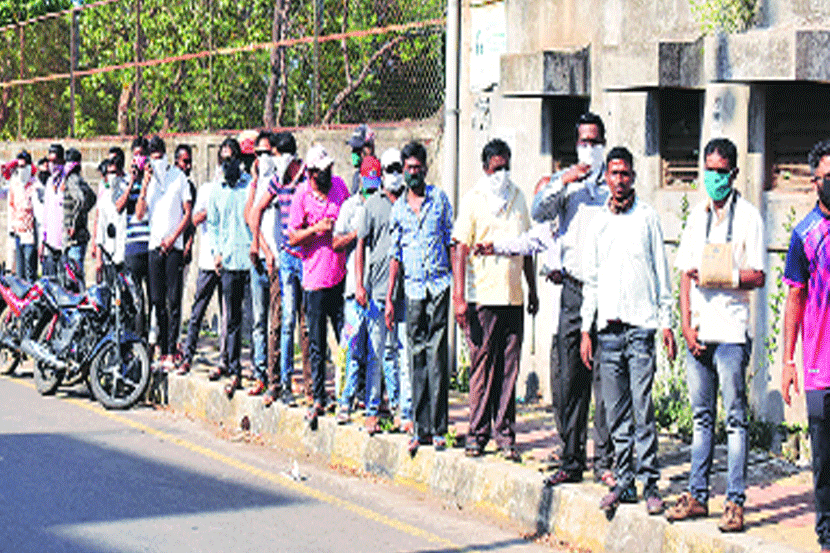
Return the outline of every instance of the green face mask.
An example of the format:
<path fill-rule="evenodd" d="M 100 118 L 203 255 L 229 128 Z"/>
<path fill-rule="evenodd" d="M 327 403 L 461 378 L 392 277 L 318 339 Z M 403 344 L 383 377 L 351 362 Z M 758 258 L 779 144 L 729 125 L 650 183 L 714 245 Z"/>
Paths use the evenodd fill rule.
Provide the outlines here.
<path fill-rule="evenodd" d="M 360 167 L 361 162 L 361 158 L 360 154 L 356 152 L 352 152 L 351 155 L 351 160 L 354 167 Z"/>
<path fill-rule="evenodd" d="M 418 189 L 422 187 L 424 183 L 424 177 L 420 172 L 415 174 L 406 172 L 404 174 L 404 179 L 407 187 L 412 188 Z"/>
<path fill-rule="evenodd" d="M 704 173 L 704 182 L 707 193 L 712 200 L 716 202 L 722 201 L 727 198 L 731 190 L 731 186 L 730 181 L 731 173 L 722 174 L 712 170 L 706 170 Z"/>

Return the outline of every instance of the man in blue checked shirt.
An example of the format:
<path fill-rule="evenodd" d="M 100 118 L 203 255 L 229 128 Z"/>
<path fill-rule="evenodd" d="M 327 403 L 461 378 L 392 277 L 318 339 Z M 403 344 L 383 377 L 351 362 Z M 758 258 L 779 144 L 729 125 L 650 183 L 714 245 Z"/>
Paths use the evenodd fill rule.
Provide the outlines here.
<path fill-rule="evenodd" d="M 437 451 L 445 448 L 448 422 L 448 391 L 449 379 L 447 362 L 448 348 L 447 336 L 449 307 L 449 290 L 451 279 L 450 249 L 453 213 L 449 200 L 441 189 L 426 184 L 424 178 L 427 172 L 426 151 L 421 143 L 411 142 L 402 149 L 401 158 L 407 191 L 393 206 L 390 216 L 391 237 L 389 286 L 386 297 L 385 318 L 387 327 L 391 330 L 395 319 L 393 297 L 399 272 L 403 269 L 406 304 L 406 317 L 410 350 L 413 408 L 415 421 L 414 434 L 407 448 L 412 456 L 416 453 L 419 445 L 431 441 Z"/>
<path fill-rule="evenodd" d="M 245 221 L 245 208 L 249 186 L 251 179 L 250 175 L 242 172 L 239 157 L 234 156 L 223 161 L 221 186 L 216 186 L 209 196 L 207 212 L 208 231 L 216 271 L 221 275 L 222 300 L 227 319 L 225 338 L 225 349 L 228 360 L 228 369 L 231 379 L 224 390 L 230 400 L 235 391 L 241 387 L 241 367 L 240 362 L 242 307 L 245 287 L 247 286 L 251 264 L 249 253 L 253 236 Z M 241 151 L 238 147 L 231 149 L 235 152 Z"/>

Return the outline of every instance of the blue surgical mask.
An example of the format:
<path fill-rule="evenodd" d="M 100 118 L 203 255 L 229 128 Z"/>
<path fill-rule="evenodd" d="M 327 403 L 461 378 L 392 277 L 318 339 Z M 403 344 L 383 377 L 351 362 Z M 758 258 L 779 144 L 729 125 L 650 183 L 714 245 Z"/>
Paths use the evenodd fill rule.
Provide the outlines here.
<path fill-rule="evenodd" d="M 720 202 L 727 198 L 732 189 L 730 181 L 731 173 L 727 173 L 723 174 L 713 170 L 706 170 L 704 173 L 704 182 L 707 193 L 712 200 L 716 202 Z"/>

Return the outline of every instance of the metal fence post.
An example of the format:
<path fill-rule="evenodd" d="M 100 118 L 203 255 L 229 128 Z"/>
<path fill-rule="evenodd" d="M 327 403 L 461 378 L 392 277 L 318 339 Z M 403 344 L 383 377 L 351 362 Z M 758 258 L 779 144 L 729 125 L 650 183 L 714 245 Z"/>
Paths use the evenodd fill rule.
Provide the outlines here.
<path fill-rule="evenodd" d="M 140 113 L 141 105 L 140 100 L 142 71 L 140 66 L 136 66 L 135 95 L 135 117 L 134 121 L 135 133 L 137 136 L 140 132 Z M 142 0 L 136 0 L 136 28 L 135 51 L 135 60 L 137 64 L 142 60 L 141 37 L 141 18 Z"/>
<path fill-rule="evenodd" d="M 207 110 L 207 129 L 212 130 L 212 106 L 214 101 L 213 90 L 213 52 L 214 48 L 213 41 L 213 27 L 214 21 L 213 12 L 213 8 L 211 0 L 207 0 L 210 24 L 209 24 L 208 47 L 210 53 L 208 57 L 209 69 L 209 94 Z"/>
<path fill-rule="evenodd" d="M 18 118 L 17 139 L 18 141 L 22 140 L 23 110 L 23 85 L 22 83 L 18 85 Z M 19 78 L 22 82 L 24 73 L 24 30 L 23 32 L 24 25 L 20 23 L 18 24 L 19 32 Z"/>
<path fill-rule="evenodd" d="M 313 125 L 319 125 L 319 112 L 320 106 L 319 95 L 320 91 L 319 74 L 319 56 L 320 12 L 319 8 L 320 0 L 312 0 L 314 5 L 313 10 L 314 43 L 313 44 Z"/>
<path fill-rule="evenodd" d="M 77 31 L 78 17 L 77 7 L 73 7 L 71 12 L 70 23 L 70 65 L 69 69 L 70 81 L 70 137 L 75 138 L 75 124 L 76 104 L 75 100 L 76 88 L 76 83 L 75 72 L 77 68 L 78 51 L 77 44 L 78 35 Z"/>

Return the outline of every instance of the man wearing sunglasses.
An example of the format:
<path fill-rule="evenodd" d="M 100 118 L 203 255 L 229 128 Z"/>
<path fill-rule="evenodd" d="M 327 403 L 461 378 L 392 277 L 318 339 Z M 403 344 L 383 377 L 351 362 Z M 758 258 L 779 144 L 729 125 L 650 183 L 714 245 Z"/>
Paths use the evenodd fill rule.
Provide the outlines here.
<path fill-rule="evenodd" d="M 720 383 L 726 417 L 728 452 L 727 486 L 724 512 L 718 528 L 725 532 L 742 531 L 747 459 L 747 408 L 745 372 L 751 353 L 749 314 L 751 290 L 764 286 L 764 238 L 762 221 L 758 210 L 743 198 L 733 186 L 738 172 L 736 146 L 727 138 L 717 138 L 709 141 L 704 150 L 705 165 L 704 182 L 708 198 L 692 209 L 682 236 L 675 265 L 681 271 L 680 302 L 682 330 L 687 346 L 687 363 L 688 384 L 694 424 L 689 488 L 666 514 L 668 520 L 681 520 L 708 516 L 709 478 L 712 466 L 718 385 Z"/>

